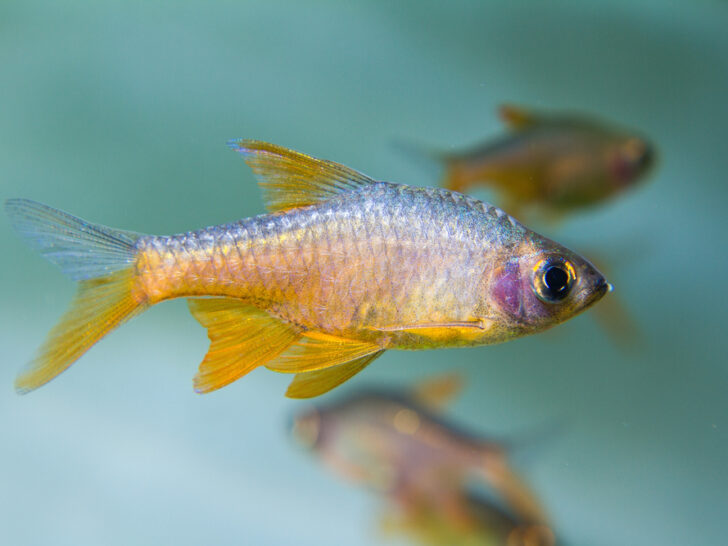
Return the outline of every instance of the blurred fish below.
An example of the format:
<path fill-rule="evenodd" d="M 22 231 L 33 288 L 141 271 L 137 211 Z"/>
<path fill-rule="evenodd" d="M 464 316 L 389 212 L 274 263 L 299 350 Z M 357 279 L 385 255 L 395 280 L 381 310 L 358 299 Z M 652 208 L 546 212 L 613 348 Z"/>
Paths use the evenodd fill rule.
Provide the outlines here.
<path fill-rule="evenodd" d="M 535 495 L 509 464 L 505 448 L 499 443 L 468 433 L 441 416 L 441 409 L 458 391 L 460 383 L 455 376 L 446 376 L 422 382 L 409 391 L 401 392 L 385 389 L 360 391 L 328 405 L 320 405 L 295 415 L 291 433 L 302 444 L 319 456 L 323 462 L 338 474 L 381 495 L 385 504 L 384 530 L 406 534 L 423 544 L 460 544 L 518 546 L 553 546 L 554 539 L 548 517 Z M 495 498 L 491 501 L 473 494 L 473 487 L 485 487 Z"/>
<path fill-rule="evenodd" d="M 497 503 L 478 495 L 468 494 L 463 499 L 462 513 L 458 519 L 454 520 L 436 508 L 425 498 L 419 498 L 420 502 L 407 507 L 393 506 L 381 516 L 381 529 L 387 535 L 409 537 L 413 542 L 427 546 L 555 546 L 557 542 L 553 530 L 545 524 L 525 521 L 514 516 Z"/>
<path fill-rule="evenodd" d="M 96 225 L 34 201 L 9 199 L 4 207 L 17 233 L 80 285 L 70 309 L 51 332 L 38 357 L 17 377 L 16 388 L 21 394 L 37 388 L 59 375 L 111 330 L 151 306 L 173 298 L 188 297 L 191 313 L 208 331 L 211 346 L 193 382 L 198 393 L 216 391 L 262 365 L 276 372 L 296 374 L 286 395 L 297 398 L 317 396 L 348 380 L 388 349 L 424 349 L 473 346 L 497 343 L 545 330 L 580 313 L 602 298 L 611 288 L 601 273 L 583 257 L 532 231 L 496 207 L 445 189 L 421 188 L 377 181 L 344 166 L 259 141 L 237 140 L 231 143 L 258 176 L 270 214 L 172 236 L 152 236 Z"/>
<path fill-rule="evenodd" d="M 508 105 L 500 107 L 500 115 L 509 130 L 505 135 L 465 151 L 428 154 L 444 165 L 445 171 L 443 185 L 453 191 L 466 192 L 479 185 L 494 189 L 504 210 L 520 219 L 536 216 L 553 221 L 568 213 L 598 205 L 632 188 L 647 175 L 655 162 L 655 149 L 647 140 L 629 130 L 614 128 L 604 122 L 580 115 L 565 113 L 542 113 Z"/>

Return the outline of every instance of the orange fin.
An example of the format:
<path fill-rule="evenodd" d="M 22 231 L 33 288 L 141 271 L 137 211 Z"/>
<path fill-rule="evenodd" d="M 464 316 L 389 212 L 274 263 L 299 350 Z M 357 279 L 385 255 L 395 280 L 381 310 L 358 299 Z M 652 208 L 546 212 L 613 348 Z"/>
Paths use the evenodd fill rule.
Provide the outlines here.
<path fill-rule="evenodd" d="M 487 328 L 490 324 L 490 319 L 485 318 L 481 319 L 477 319 L 464 321 L 460 321 L 436 323 L 425 323 L 396 326 L 387 326 L 376 328 L 380 331 L 394 332 L 395 331 L 411 331 L 435 329 L 462 329 L 475 329 L 482 330 Z"/>
<path fill-rule="evenodd" d="M 469 321 L 463 321 L 444 323 L 427 323 L 385 327 L 377 328 L 377 330 L 385 332 L 403 332 L 425 338 L 434 342 L 443 342 L 455 340 L 476 340 L 484 335 L 484 333 L 492 326 L 493 322 L 490 318 L 483 318 Z"/>
<path fill-rule="evenodd" d="M 451 373 L 424 380 L 415 385 L 412 391 L 413 398 L 419 402 L 435 410 L 441 410 L 453 399 L 458 395 L 463 386 L 463 382 L 462 377 L 458 374 Z"/>
<path fill-rule="evenodd" d="M 283 373 L 294 373 L 309 372 L 340 365 L 365 356 L 382 351 L 382 347 L 376 344 L 343 338 L 319 332 L 311 331 L 305 333 L 298 341 L 290 346 L 286 351 L 273 361 L 265 365 L 271 370 Z"/>
<path fill-rule="evenodd" d="M 537 115 L 521 107 L 513 106 L 515 105 L 504 104 L 499 107 L 499 116 L 504 123 L 510 128 L 516 130 L 523 129 L 536 124 L 539 119 Z"/>
<path fill-rule="evenodd" d="M 297 399 L 306 398 L 311 398 L 326 393 L 349 379 L 361 371 L 375 359 L 385 351 L 381 350 L 380 351 L 367 355 L 343 364 L 328 368 L 305 373 L 298 373 L 294 378 L 286 392 L 286 396 Z"/>
<path fill-rule="evenodd" d="M 195 392 L 204 393 L 216 390 L 238 379 L 255 368 L 273 359 L 292 345 L 300 336 L 300 330 L 261 310 L 234 299 L 220 298 L 192 298 L 188 300 L 191 313 L 208 331 L 210 347 L 194 379 Z"/>
<path fill-rule="evenodd" d="M 263 191 L 267 208 L 271 211 L 280 211 L 305 206 L 324 201 L 366 185 L 374 183 L 372 179 L 354 170 L 337 163 L 319 159 L 275 145 L 259 141 L 249 140 L 231 140 L 229 146 L 243 155 L 246 162 L 254 172 Z"/>
<path fill-rule="evenodd" d="M 18 393 L 25 394 L 43 385 L 64 371 L 106 334 L 144 308 L 132 298 L 132 273 L 128 270 L 113 273 L 106 277 L 81 281 L 76 295 L 69 309 L 54 328 L 50 332 L 37 357 L 23 369 L 16 379 L 15 388 Z"/>
<path fill-rule="evenodd" d="M 17 392 L 23 394 L 40 387 L 64 371 L 107 333 L 146 307 L 143 298 L 136 298 L 133 293 L 134 279 L 132 268 L 135 257 L 135 243 L 141 235 L 88 222 L 64 212 L 33 201 L 22 199 L 10 199 L 5 204 L 5 210 L 15 230 L 30 245 L 74 280 L 79 281 L 78 291 L 69 309 L 49 334 L 37 357 L 18 375 L 15 385 Z"/>

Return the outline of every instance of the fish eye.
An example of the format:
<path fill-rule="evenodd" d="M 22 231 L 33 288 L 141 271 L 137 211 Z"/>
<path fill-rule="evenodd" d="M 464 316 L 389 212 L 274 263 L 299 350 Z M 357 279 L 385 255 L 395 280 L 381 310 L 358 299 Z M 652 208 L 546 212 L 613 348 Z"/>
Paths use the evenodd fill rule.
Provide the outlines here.
<path fill-rule="evenodd" d="M 539 262 L 534 269 L 534 277 L 533 286 L 536 296 L 541 300 L 547 303 L 557 303 L 565 299 L 570 293 L 576 278 L 574 267 L 570 262 L 562 257 L 550 257 Z"/>

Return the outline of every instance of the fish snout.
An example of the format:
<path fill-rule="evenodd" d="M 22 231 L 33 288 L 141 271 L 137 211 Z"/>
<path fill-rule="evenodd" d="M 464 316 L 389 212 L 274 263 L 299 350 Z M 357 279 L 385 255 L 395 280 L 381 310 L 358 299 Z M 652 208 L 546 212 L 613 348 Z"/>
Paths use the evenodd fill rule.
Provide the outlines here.
<path fill-rule="evenodd" d="M 640 146 L 638 146 L 633 160 L 634 170 L 638 175 L 644 174 L 652 168 L 656 160 L 656 153 L 654 147 L 644 140 L 640 140 Z"/>
<path fill-rule="evenodd" d="M 613 285 L 607 281 L 603 274 L 594 268 L 587 271 L 587 278 L 585 283 L 586 301 L 587 306 L 591 305 L 602 298 L 606 294 L 610 292 L 614 289 Z"/>
<path fill-rule="evenodd" d="M 647 141 L 641 138 L 633 137 L 625 141 L 618 149 L 613 166 L 614 173 L 618 181 L 625 185 L 635 181 L 641 177 L 651 169 L 656 161 L 656 152 L 654 147 Z"/>

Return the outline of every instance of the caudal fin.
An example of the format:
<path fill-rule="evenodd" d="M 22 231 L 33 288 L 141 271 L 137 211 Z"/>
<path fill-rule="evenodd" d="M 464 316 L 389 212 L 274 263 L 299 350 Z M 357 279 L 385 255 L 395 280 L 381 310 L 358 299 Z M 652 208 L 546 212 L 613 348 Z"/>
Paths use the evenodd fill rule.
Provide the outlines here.
<path fill-rule="evenodd" d="M 109 331 L 143 309 L 145 301 L 133 296 L 133 278 L 134 246 L 140 234 L 118 230 L 87 222 L 63 212 L 33 201 L 21 199 L 12 199 L 5 202 L 5 210 L 16 232 L 50 261 L 59 266 L 66 275 L 79 282 L 78 291 L 70 307 L 60 321 L 51 331 L 35 359 L 26 366 L 17 377 L 15 385 L 17 391 L 23 395 L 43 385 L 65 370 Z"/>

